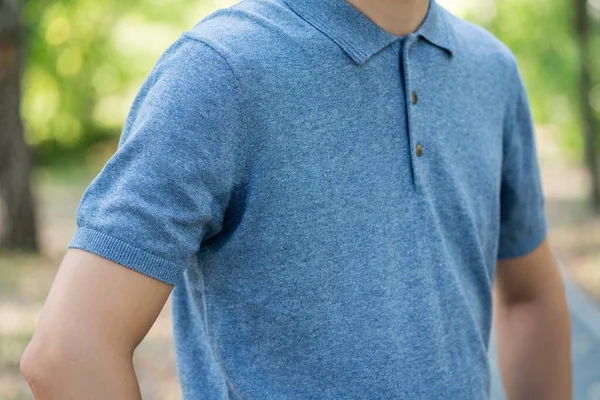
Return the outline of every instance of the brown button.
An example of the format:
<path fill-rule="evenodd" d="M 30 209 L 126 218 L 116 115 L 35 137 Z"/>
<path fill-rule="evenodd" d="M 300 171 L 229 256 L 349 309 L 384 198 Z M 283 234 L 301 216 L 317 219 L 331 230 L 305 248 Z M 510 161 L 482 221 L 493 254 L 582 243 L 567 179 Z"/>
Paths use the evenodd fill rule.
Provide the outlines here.
<path fill-rule="evenodd" d="M 416 147 L 416 154 L 419 158 L 422 154 L 423 150 L 421 144 L 417 144 Z"/>
<path fill-rule="evenodd" d="M 416 92 L 412 92 L 411 96 L 412 102 L 413 105 L 417 103 L 418 98 Z"/>

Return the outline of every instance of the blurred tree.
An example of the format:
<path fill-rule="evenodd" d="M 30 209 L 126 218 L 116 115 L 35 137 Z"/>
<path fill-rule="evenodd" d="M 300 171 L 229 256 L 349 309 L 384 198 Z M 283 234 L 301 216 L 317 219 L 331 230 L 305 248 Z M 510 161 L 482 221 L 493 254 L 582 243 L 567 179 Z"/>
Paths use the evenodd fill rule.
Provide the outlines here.
<path fill-rule="evenodd" d="M 594 209 L 596 213 L 600 214 L 600 175 L 598 159 L 597 134 L 598 122 L 592 106 L 590 102 L 593 85 L 591 72 L 593 67 L 592 51 L 590 47 L 591 39 L 590 20 L 587 10 L 587 0 L 575 0 L 575 30 L 578 40 L 580 59 L 580 75 L 579 79 L 580 97 L 580 105 L 582 120 L 582 132 L 584 136 L 584 147 L 585 161 L 591 177 L 591 198 Z"/>
<path fill-rule="evenodd" d="M 0 247 L 14 249 L 37 250 L 38 246 L 37 241 L 34 202 L 30 186 L 30 179 L 31 163 L 29 149 L 24 140 L 20 114 L 21 87 L 20 82 L 21 74 L 20 61 L 20 29 L 19 22 L 20 0 L 0 0 L 0 197 L 3 207 L 3 214 L 0 223 Z"/>

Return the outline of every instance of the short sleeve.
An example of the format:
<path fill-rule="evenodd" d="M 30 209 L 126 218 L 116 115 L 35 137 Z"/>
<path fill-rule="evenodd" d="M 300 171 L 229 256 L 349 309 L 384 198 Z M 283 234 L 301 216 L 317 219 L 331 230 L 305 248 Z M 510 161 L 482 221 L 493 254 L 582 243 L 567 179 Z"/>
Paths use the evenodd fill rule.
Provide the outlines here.
<path fill-rule="evenodd" d="M 514 88 L 508 99 L 504 130 L 504 142 L 500 208 L 500 233 L 498 258 L 510 258 L 525 255 L 538 247 L 545 237 L 547 226 L 544 211 L 544 198 L 542 190 L 539 167 L 534 134 L 534 126 L 526 90 L 515 60 L 513 59 L 512 87 Z"/>
<path fill-rule="evenodd" d="M 245 132 L 238 81 L 224 58 L 209 45 L 184 34 L 166 50 L 145 80 L 130 109 L 116 151 L 85 191 L 77 209 L 76 219 L 77 229 L 68 246 L 91 252 L 154 278 L 173 285 L 177 283 L 185 269 L 194 259 L 202 241 L 219 233 L 229 200 L 242 179 L 243 139 Z"/>

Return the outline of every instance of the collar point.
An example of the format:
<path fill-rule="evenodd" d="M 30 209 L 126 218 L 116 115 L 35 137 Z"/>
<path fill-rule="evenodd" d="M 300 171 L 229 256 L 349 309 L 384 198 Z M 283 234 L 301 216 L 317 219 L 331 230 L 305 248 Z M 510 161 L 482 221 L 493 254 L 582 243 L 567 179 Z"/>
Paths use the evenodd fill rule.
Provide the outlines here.
<path fill-rule="evenodd" d="M 373 54 L 368 54 L 363 52 L 353 51 L 346 51 L 347 55 L 354 61 L 354 63 L 360 66 L 364 65 L 367 61 L 372 55 Z"/>

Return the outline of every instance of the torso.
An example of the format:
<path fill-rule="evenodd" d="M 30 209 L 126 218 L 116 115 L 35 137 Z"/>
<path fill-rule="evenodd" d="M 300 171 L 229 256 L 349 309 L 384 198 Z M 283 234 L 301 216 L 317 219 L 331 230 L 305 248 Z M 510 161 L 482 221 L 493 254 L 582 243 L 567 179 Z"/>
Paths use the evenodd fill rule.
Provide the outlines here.
<path fill-rule="evenodd" d="M 232 11 L 222 10 L 196 27 L 193 34 L 227 54 L 243 89 L 247 125 L 248 177 L 231 202 L 221 232 L 203 243 L 196 268 L 189 268 L 174 293 L 175 339 L 186 398 L 366 398 L 481 399 L 488 395 L 487 349 L 491 319 L 491 287 L 498 241 L 504 105 L 508 96 L 502 49 L 488 38 L 480 37 L 480 48 L 470 43 L 466 33 L 483 35 L 466 24 L 454 32 L 455 50 L 452 55 L 421 37 L 407 36 L 408 53 L 398 40 L 358 67 L 334 42 L 300 18 L 278 0 L 245 0 Z M 219 22 L 234 27 L 233 32 L 215 29 Z M 280 29 L 256 21 L 278 21 Z"/>

